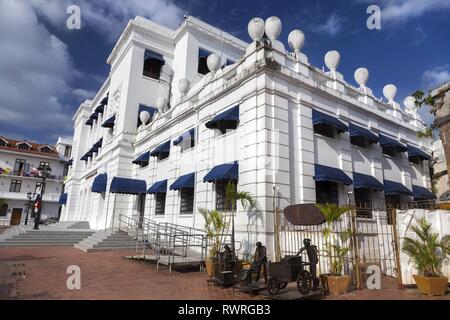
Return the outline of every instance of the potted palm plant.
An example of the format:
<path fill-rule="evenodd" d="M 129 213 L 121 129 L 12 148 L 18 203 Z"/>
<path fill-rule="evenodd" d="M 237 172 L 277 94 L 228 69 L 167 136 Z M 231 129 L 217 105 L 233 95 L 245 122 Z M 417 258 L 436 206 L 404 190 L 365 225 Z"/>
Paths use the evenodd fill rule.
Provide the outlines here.
<path fill-rule="evenodd" d="M 208 257 L 205 262 L 208 276 L 213 277 L 215 268 L 214 262 L 220 249 L 222 242 L 222 236 L 227 225 L 227 224 L 221 212 L 214 210 L 199 209 L 199 211 L 202 215 L 205 221 L 206 236 L 208 240 L 209 244 L 209 248 Z"/>
<path fill-rule="evenodd" d="M 318 204 L 316 205 L 323 214 L 326 220 L 326 226 L 323 230 L 323 234 L 325 247 L 324 252 L 328 259 L 329 267 L 329 274 L 325 275 L 324 278 L 329 292 L 333 294 L 342 294 L 347 292 L 350 284 L 350 277 L 343 274 L 344 264 L 345 258 L 350 250 L 347 245 L 347 241 L 350 239 L 351 231 L 349 230 L 340 231 L 338 237 L 335 237 L 336 233 L 336 224 L 345 213 L 351 210 L 351 207 L 340 207 L 335 204 Z"/>
<path fill-rule="evenodd" d="M 411 227 L 415 235 L 414 239 L 407 237 L 403 239 L 402 251 L 408 255 L 419 274 L 412 275 L 415 281 L 419 292 L 432 296 L 441 296 L 445 294 L 448 278 L 442 275 L 442 267 L 443 263 L 447 258 L 450 253 L 450 234 L 439 240 L 439 234 L 432 232 L 431 225 L 424 217 L 416 220 L 416 224 Z"/>

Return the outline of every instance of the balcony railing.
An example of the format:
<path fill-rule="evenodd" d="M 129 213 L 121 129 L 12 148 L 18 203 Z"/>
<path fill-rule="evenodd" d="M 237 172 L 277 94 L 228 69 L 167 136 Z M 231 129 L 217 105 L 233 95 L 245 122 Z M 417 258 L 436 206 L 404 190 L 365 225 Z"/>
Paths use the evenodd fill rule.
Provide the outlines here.
<path fill-rule="evenodd" d="M 24 177 L 40 179 L 39 178 L 36 172 L 24 172 L 16 171 L 6 172 L 0 171 L 0 176 L 5 176 L 20 177 Z M 50 180 L 63 181 L 65 177 L 61 175 L 50 175 L 48 179 Z"/>

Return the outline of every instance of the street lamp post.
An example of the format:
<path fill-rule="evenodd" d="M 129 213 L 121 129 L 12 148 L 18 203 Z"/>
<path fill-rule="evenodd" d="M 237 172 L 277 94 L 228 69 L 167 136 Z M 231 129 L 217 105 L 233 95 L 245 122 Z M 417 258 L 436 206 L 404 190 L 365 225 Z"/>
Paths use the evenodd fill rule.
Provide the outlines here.
<path fill-rule="evenodd" d="M 46 182 L 46 181 L 50 175 L 51 171 L 51 169 L 49 165 L 48 164 L 44 164 L 39 166 L 38 170 L 39 174 L 39 176 L 42 180 L 42 183 L 39 200 L 40 201 L 37 214 L 35 218 L 34 230 L 39 230 L 39 226 L 41 218 L 41 215 L 43 203 L 43 197 L 45 192 Z"/>

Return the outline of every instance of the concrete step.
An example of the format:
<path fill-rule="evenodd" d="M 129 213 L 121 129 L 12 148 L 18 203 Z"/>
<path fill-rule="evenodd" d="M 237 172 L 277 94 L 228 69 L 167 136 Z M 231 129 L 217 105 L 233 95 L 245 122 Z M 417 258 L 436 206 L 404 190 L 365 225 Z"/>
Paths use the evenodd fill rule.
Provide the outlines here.
<path fill-rule="evenodd" d="M 51 247 L 53 246 L 58 247 L 62 246 L 73 247 L 73 243 L 37 243 L 32 242 L 28 243 L 0 243 L 0 247 Z"/>

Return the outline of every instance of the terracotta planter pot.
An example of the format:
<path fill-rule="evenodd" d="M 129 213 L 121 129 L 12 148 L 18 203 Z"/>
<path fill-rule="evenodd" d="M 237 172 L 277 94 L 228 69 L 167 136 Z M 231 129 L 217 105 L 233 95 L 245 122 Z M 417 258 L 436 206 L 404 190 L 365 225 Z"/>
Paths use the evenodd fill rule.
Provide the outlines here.
<path fill-rule="evenodd" d="M 205 262 L 207 274 L 209 277 L 213 277 L 214 276 L 215 264 L 213 260 L 211 259 L 207 259 Z"/>
<path fill-rule="evenodd" d="M 441 296 L 445 295 L 447 285 L 448 281 L 448 278 L 444 276 L 440 277 L 427 277 L 419 275 L 412 275 L 415 281 L 419 292 L 420 292 L 429 296 Z"/>
<path fill-rule="evenodd" d="M 350 284 L 350 277 L 346 275 L 344 276 L 327 276 L 327 283 L 328 289 L 331 294 L 341 295 L 347 292 Z"/>

